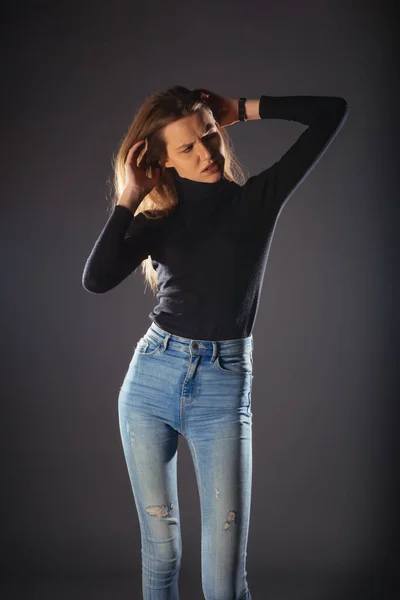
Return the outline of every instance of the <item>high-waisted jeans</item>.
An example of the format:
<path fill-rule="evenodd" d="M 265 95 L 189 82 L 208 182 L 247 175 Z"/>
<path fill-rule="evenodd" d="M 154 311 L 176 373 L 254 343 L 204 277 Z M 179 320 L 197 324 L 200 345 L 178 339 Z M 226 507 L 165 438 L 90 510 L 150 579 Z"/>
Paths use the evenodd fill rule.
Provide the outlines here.
<path fill-rule="evenodd" d="M 251 500 L 252 470 L 252 418 L 251 399 L 253 360 L 253 335 L 241 339 L 214 341 L 185 338 L 165 331 L 153 322 L 136 346 L 119 394 L 118 405 L 119 424 L 123 448 L 141 530 L 142 588 L 143 600 L 179 600 L 178 581 L 182 550 L 177 478 L 177 451 L 179 434 L 185 437 L 193 460 L 200 500 L 201 522 L 201 554 L 202 588 L 206 600 L 252 600 L 246 578 L 246 562 Z"/>

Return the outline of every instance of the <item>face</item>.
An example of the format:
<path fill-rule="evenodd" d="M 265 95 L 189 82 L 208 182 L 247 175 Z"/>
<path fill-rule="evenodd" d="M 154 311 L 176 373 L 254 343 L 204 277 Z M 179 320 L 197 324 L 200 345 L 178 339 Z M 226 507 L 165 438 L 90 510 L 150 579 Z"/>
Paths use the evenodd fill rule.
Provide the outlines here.
<path fill-rule="evenodd" d="M 224 143 L 212 115 L 206 110 L 201 110 L 168 125 L 164 128 L 164 133 L 168 158 L 163 163 L 167 168 L 174 167 L 180 176 L 189 179 L 202 182 L 216 182 L 222 177 L 224 168 Z M 205 167 L 215 161 L 219 167 L 213 171 L 204 171 Z"/>

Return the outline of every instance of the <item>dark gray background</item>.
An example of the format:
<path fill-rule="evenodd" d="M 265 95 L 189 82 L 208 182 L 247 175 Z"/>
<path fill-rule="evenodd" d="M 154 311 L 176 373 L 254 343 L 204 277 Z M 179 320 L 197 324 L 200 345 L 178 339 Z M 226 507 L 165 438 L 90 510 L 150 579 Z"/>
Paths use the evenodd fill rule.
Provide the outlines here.
<path fill-rule="evenodd" d="M 398 414 L 396 400 L 398 317 L 398 197 L 395 142 L 398 108 L 394 2 L 343 1 L 217 2 L 6 2 L 2 22 L 2 262 L 2 394 L 1 451 L 4 458 L 2 540 L 4 577 L 8 584 L 6 598 L 141 598 L 139 527 L 118 430 L 117 396 L 135 345 L 151 323 L 147 317 L 156 300 L 144 283 L 140 268 L 114 290 L 98 296 L 87 293 L 80 284 L 84 263 L 108 217 L 112 156 L 144 97 L 172 85 L 203 86 L 229 97 L 271 95 L 342 95 L 349 104 L 349 116 L 337 138 L 282 211 L 276 227 L 254 330 L 253 435 L 253 494 L 247 568 L 252 600 L 352 598 L 362 590 L 362 598 L 395 598 L 393 571 L 397 560 L 396 461 Z M 228 130 L 247 177 L 269 167 L 291 146 L 306 127 L 294 122 L 267 120 L 235 124 Z M 189 450 L 183 440 L 179 455 L 179 484 L 183 540 L 181 598 L 201 599 L 199 499 Z"/>

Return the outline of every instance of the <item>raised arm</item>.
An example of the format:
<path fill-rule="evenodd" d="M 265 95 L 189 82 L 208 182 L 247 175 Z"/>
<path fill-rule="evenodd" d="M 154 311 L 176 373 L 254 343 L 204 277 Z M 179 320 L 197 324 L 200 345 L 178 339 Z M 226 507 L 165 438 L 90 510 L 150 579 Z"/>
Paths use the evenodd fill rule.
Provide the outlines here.
<path fill-rule="evenodd" d="M 308 126 L 293 145 L 289 148 L 281 158 L 270 167 L 256 175 L 249 178 L 244 187 L 244 192 L 260 198 L 277 215 L 286 201 L 315 166 L 336 136 L 347 118 L 348 106 L 345 98 L 332 96 L 271 96 L 261 95 L 259 102 L 259 119 L 281 119 L 300 122 Z M 254 111 L 254 100 L 249 100 L 249 108 Z"/>
<path fill-rule="evenodd" d="M 116 205 L 113 211 L 98 238 L 86 262 L 82 277 L 82 284 L 85 290 L 97 294 L 103 293 L 115 287 L 134 271 L 143 260 L 151 253 L 152 243 L 154 235 L 152 228 L 147 225 L 147 219 L 141 212 L 135 217 L 130 209 L 121 205 Z M 129 226 L 132 226 L 130 234 L 126 236 Z"/>

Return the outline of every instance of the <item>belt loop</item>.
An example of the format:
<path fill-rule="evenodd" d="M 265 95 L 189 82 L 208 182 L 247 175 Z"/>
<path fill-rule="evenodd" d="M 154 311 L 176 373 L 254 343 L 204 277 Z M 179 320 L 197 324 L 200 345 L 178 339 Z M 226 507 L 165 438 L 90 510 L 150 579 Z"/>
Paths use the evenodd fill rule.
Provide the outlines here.
<path fill-rule="evenodd" d="M 162 340 L 160 351 L 163 352 L 167 349 L 169 340 L 171 336 L 171 335 L 168 331 L 165 336 L 163 342 Z"/>
<path fill-rule="evenodd" d="M 212 341 L 213 347 L 213 353 L 211 359 L 211 363 L 213 363 L 216 359 L 218 355 L 218 342 L 216 341 Z"/>

